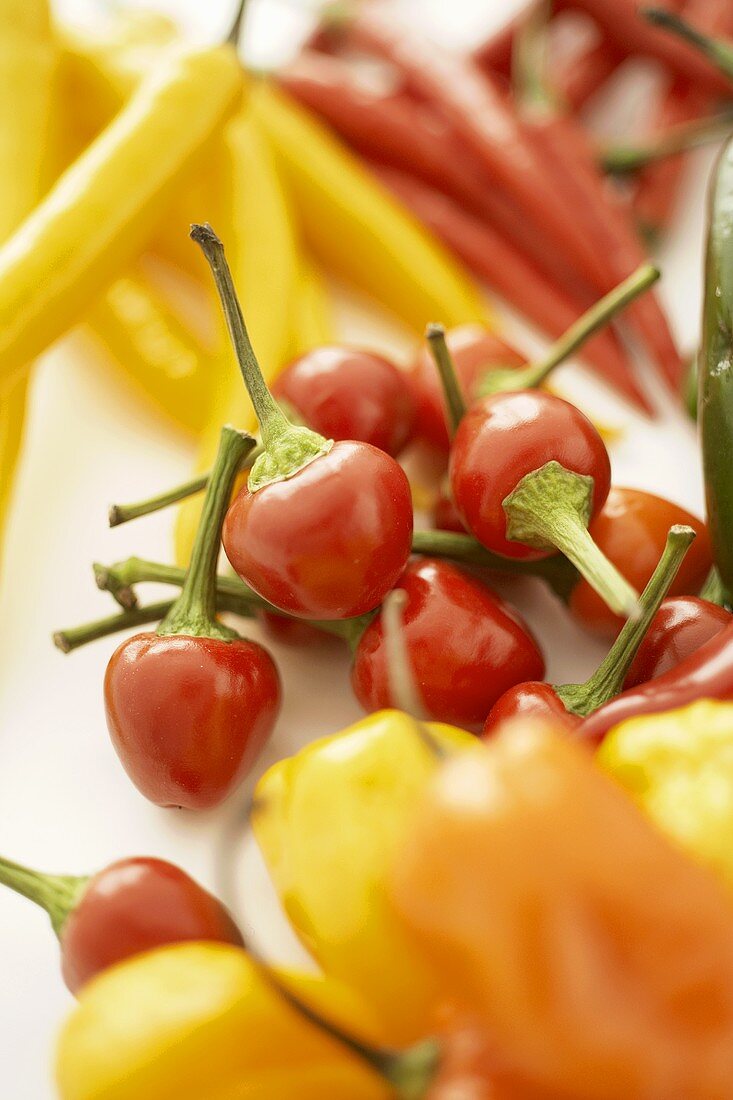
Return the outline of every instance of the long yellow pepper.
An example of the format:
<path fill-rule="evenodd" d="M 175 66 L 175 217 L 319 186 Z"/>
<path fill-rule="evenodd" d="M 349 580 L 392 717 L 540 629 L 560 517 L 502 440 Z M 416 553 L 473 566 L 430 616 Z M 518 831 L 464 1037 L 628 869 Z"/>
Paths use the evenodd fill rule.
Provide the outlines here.
<path fill-rule="evenodd" d="M 56 1074 L 61 1100 L 387 1100 L 393 1094 L 375 1072 L 287 1005 L 241 950 L 214 944 L 181 944 L 136 957 L 104 973 L 86 987 L 60 1038 Z M 339 1001 L 332 1002 L 337 1017 Z"/>
<path fill-rule="evenodd" d="M 42 194 L 47 181 L 46 164 L 51 143 L 51 122 L 57 52 L 52 37 L 47 0 L 4 0 L 0 7 L 0 89 L 0 164 L 4 165 L 0 179 L 0 241 L 5 240 L 21 222 Z M 22 442 L 28 382 L 25 376 L 0 386 L 0 544 L 11 500 L 15 472 Z"/>
<path fill-rule="evenodd" d="M 421 334 L 429 321 L 439 321 L 450 327 L 463 322 L 487 319 L 488 313 L 476 286 L 438 242 L 398 204 L 349 151 L 311 115 L 266 81 L 252 89 L 251 100 L 253 114 L 271 143 L 286 184 L 292 193 L 307 243 L 321 263 L 364 291 Z"/>
<path fill-rule="evenodd" d="M 48 195 L 0 251 L 0 378 L 13 377 L 83 316 L 91 300 L 128 265 L 166 210 L 167 203 L 185 174 L 195 165 L 241 96 L 244 81 L 234 49 L 228 45 L 205 50 L 168 53 L 157 71 L 145 80 L 123 111 L 62 176 Z"/>
<path fill-rule="evenodd" d="M 441 760 L 427 741 L 418 723 L 398 711 L 383 711 L 367 718 L 339 734 L 318 741 L 270 768 L 256 788 L 253 828 L 274 883 L 292 925 L 325 972 L 358 991 L 383 1024 L 386 1035 L 399 1044 L 412 1042 L 432 1033 L 434 1004 L 437 998 L 436 979 L 404 932 L 388 900 L 386 880 L 410 817 Z M 432 724 L 426 729 L 446 750 L 473 747 L 476 739 L 460 730 Z"/>
<path fill-rule="evenodd" d="M 289 355 L 295 358 L 317 347 L 332 343 L 334 339 L 335 325 L 327 288 L 321 273 L 311 261 L 304 257 L 301 261 L 293 307 L 291 327 L 292 333 Z"/>
<path fill-rule="evenodd" d="M 225 136 L 225 153 L 229 166 L 222 176 L 226 183 L 224 225 L 232 236 L 225 240 L 246 323 L 265 378 L 271 381 L 289 358 L 291 346 L 291 312 L 299 278 L 300 258 L 297 237 L 289 204 L 269 152 L 257 129 L 243 111 L 228 125 Z M 210 468 L 216 453 L 221 425 L 228 422 L 251 431 L 256 430 L 257 422 L 233 353 L 228 348 L 224 371 L 219 371 L 212 396 L 209 423 L 202 437 L 197 457 L 197 471 L 204 471 Z M 176 556 L 181 565 L 188 562 L 199 519 L 202 500 L 195 497 L 184 502 L 179 512 L 176 529 Z"/>

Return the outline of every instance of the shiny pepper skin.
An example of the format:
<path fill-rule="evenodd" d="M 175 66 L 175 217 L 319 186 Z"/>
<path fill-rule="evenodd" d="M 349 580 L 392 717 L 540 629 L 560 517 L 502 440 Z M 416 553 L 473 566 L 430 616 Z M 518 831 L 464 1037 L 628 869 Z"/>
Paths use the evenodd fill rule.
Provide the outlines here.
<path fill-rule="evenodd" d="M 390 456 L 372 446 L 354 441 L 336 442 L 330 451 L 302 467 L 294 476 L 267 485 L 254 493 L 244 487 L 232 503 L 224 523 L 223 542 L 228 559 L 240 577 L 271 604 L 293 616 L 322 620 L 355 617 L 378 606 L 395 583 L 410 556 L 413 515 L 409 482 L 403 470 Z"/>
<path fill-rule="evenodd" d="M 637 686 L 662 675 L 692 655 L 702 646 L 730 625 L 732 621 L 730 612 L 708 601 L 695 596 L 678 596 L 665 599 L 642 643 L 625 681 L 624 688 Z"/>
<path fill-rule="evenodd" d="M 121 960 L 159 946 L 186 941 L 215 941 L 242 946 L 242 934 L 223 905 L 181 869 L 167 862 L 152 858 L 128 858 L 114 863 L 89 879 L 80 900 L 65 919 L 60 934 L 63 977 L 73 994 L 99 973 Z"/>
<path fill-rule="evenodd" d="M 479 728 L 492 705 L 509 687 L 526 680 L 542 678 L 545 663 L 537 644 L 516 611 L 497 597 L 485 584 L 446 561 L 428 558 L 412 560 L 396 583 L 408 595 L 403 614 L 403 630 L 407 654 L 420 696 L 430 719 L 467 728 Z M 397 705 L 391 697 L 381 613 L 367 627 L 356 648 L 351 679 L 355 694 L 366 710 L 373 711 Z"/>
<path fill-rule="evenodd" d="M 217 805 L 231 793 L 248 772 L 273 729 L 280 708 L 281 692 L 278 672 L 266 649 L 242 638 L 227 642 L 212 638 L 141 633 L 123 642 L 114 653 L 107 668 L 104 689 L 107 723 L 114 746 L 127 773 L 141 792 L 157 805 L 202 809 Z"/>

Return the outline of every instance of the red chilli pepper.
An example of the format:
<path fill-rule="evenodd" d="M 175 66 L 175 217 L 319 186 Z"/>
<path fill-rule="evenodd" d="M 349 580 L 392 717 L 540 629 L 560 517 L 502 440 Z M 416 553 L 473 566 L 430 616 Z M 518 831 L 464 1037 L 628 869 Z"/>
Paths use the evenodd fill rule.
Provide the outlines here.
<path fill-rule="evenodd" d="M 585 719 L 578 731 L 580 737 L 594 744 L 598 744 L 612 727 L 630 718 L 642 715 L 659 713 L 682 707 L 703 698 L 721 701 L 733 701 L 733 625 L 729 625 L 694 653 L 659 677 L 626 691 Z"/>
<path fill-rule="evenodd" d="M 552 720 L 568 730 L 578 728 L 584 715 L 589 714 L 615 696 L 622 688 L 630 667 L 654 622 L 661 604 L 696 533 L 689 527 L 677 526 L 670 530 L 665 547 L 653 575 L 639 600 L 639 614 L 627 620 L 621 632 L 596 672 L 584 683 L 553 687 L 545 683 L 530 682 L 517 685 L 502 696 L 490 711 L 484 726 L 484 735 L 492 735 L 504 721 L 518 717 L 528 717 Z"/>
<path fill-rule="evenodd" d="M 43 874 L 0 858 L 0 882 L 44 908 L 60 941 L 62 974 L 67 987 L 75 994 L 98 973 L 127 958 L 163 945 L 195 940 L 223 942 L 239 946 L 243 944 L 242 936 L 228 911 L 220 902 L 177 866 L 159 859 L 138 857 L 116 861 L 95 875 L 82 877 Z"/>
<path fill-rule="evenodd" d="M 732 623 L 730 612 L 716 604 L 694 596 L 673 596 L 663 602 L 641 646 L 625 680 L 624 687 L 631 688 L 647 682 L 665 674 L 685 660 Z"/>
<path fill-rule="evenodd" d="M 291 424 L 268 391 L 249 339 L 222 244 L 210 226 L 193 226 L 192 236 L 202 249 L 212 269 L 239 364 L 260 425 L 264 449 L 251 468 L 247 484 L 235 498 L 226 515 L 223 532 L 224 549 L 235 571 L 253 590 L 277 608 L 297 617 L 324 620 L 353 618 L 378 607 L 403 570 L 411 553 L 413 518 L 410 485 L 402 468 L 386 453 L 360 441 L 333 441 L 307 428 Z"/>
<path fill-rule="evenodd" d="M 480 542 L 496 554 L 523 560 L 539 560 L 559 548 L 618 614 L 629 614 L 636 608 L 637 593 L 596 546 L 586 527 L 603 505 L 610 490 L 610 461 L 603 441 L 589 419 L 568 402 L 547 393 L 533 390 L 493 395 L 474 404 L 460 420 L 453 442 L 449 467 L 452 494 L 461 519 Z"/>
<path fill-rule="evenodd" d="M 313 349 L 291 363 L 278 377 L 273 386 L 273 395 L 296 413 L 300 419 L 316 432 L 336 440 L 353 440 L 369 444 L 393 456 L 399 455 L 410 439 L 415 419 L 415 403 L 404 373 L 385 357 L 369 351 L 341 346 L 322 346 Z"/>
<path fill-rule="evenodd" d="M 485 584 L 444 560 L 421 558 L 409 563 L 396 585 L 407 594 L 402 619 L 404 646 L 423 705 L 430 719 L 478 729 L 490 707 L 510 686 L 528 678 L 540 678 L 544 672 L 544 660 L 536 642 L 517 612 L 493 593 Z M 393 697 L 383 619 L 381 612 L 369 623 L 355 650 L 351 681 L 356 697 L 367 712 L 399 705 Z"/>

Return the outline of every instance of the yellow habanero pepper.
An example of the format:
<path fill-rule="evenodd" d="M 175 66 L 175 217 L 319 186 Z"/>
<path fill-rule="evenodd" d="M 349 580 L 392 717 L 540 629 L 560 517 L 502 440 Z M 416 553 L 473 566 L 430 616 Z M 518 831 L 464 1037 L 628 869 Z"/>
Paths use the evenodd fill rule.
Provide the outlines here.
<path fill-rule="evenodd" d="M 386 1039 L 401 1045 L 431 1034 L 437 982 L 395 916 L 387 896 L 386 878 L 412 811 L 441 760 L 419 723 L 399 711 L 384 711 L 368 717 L 338 735 L 319 740 L 270 768 L 257 786 L 252 819 L 254 831 L 281 900 L 292 925 L 325 972 L 357 990 L 384 1025 Z M 430 724 L 425 729 L 447 749 L 475 746 L 475 737 L 451 727 Z"/>
<path fill-rule="evenodd" d="M 137 253 L 159 219 L 165 215 L 167 203 L 187 171 L 191 170 L 240 98 L 244 81 L 234 48 L 228 45 L 205 50 L 169 52 L 157 71 L 144 80 L 126 107 L 61 177 L 46 197 L 0 250 L 0 378 L 10 378 L 82 318 L 89 304 Z"/>
<path fill-rule="evenodd" d="M 266 380 L 271 381 L 290 358 L 291 342 L 291 310 L 297 290 L 300 262 L 299 248 L 290 207 L 266 144 L 247 115 L 242 111 L 227 127 L 224 139 L 228 168 L 224 175 L 226 182 L 224 201 L 229 213 L 224 215 L 225 241 L 246 324 Z M 203 472 L 210 468 L 216 453 L 221 425 L 229 422 L 245 430 L 255 431 L 258 424 L 232 351 L 228 348 L 224 369 L 218 372 L 212 394 L 208 427 L 203 433 L 197 457 L 196 471 Z M 180 507 L 176 527 L 176 558 L 182 565 L 188 562 L 202 506 L 202 498 L 192 497 Z"/>
<path fill-rule="evenodd" d="M 46 165 L 51 139 L 50 131 L 57 52 L 52 37 L 47 0 L 5 0 L 0 7 L 0 86 L 5 90 L 0 102 L 0 162 L 4 167 L 0 181 L 0 241 L 5 240 L 21 222 L 41 196 L 47 181 Z M 14 475 L 22 444 L 28 381 L 25 376 L 0 386 L 0 542 L 11 501 Z"/>
<path fill-rule="evenodd" d="M 733 704 L 703 700 L 674 711 L 635 718 L 622 723 L 607 734 L 597 755 L 598 763 L 619 782 L 661 828 L 695 856 L 712 868 L 733 887 Z"/>
<path fill-rule="evenodd" d="M 265 81 L 252 88 L 251 106 L 276 155 L 278 166 L 293 197 L 307 243 L 324 267 L 344 277 L 421 333 L 428 322 L 437 320 L 448 326 L 487 318 L 488 311 L 475 284 L 433 237 L 388 195 L 387 191 L 360 165 L 356 158 L 311 115 Z"/>
<path fill-rule="evenodd" d="M 366 1063 L 292 1009 L 242 950 L 215 944 L 181 944 L 140 955 L 110 969 L 86 986 L 59 1039 L 55 1073 L 61 1100 L 373 1100 L 387 1100 L 393 1094 L 385 1082 Z M 339 1015 L 340 1000 L 331 998 L 334 1017 Z"/>

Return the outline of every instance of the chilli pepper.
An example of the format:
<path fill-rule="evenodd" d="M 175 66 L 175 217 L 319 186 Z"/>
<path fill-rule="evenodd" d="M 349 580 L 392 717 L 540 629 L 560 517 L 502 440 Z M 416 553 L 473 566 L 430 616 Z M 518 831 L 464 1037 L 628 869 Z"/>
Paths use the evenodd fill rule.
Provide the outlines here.
<path fill-rule="evenodd" d="M 733 886 L 733 859 L 729 842 L 733 825 L 733 770 L 731 766 L 731 751 L 733 747 L 733 704 L 703 700 L 674 711 L 631 719 L 614 728 L 605 739 L 596 758 L 599 765 L 616 779 L 655 822 L 694 856 L 715 870 L 729 886 Z"/>
<path fill-rule="evenodd" d="M 522 560 L 543 558 L 559 548 L 616 614 L 632 614 L 639 595 L 593 541 L 587 527 L 606 501 L 610 488 L 610 461 L 602 439 L 587 417 L 568 402 L 539 390 L 491 395 L 472 405 L 458 424 L 451 449 L 449 469 L 452 496 L 461 519 L 478 540 L 495 554 Z"/>
<path fill-rule="evenodd" d="M 580 737 L 593 743 L 599 743 L 610 728 L 638 715 L 655 714 L 679 708 L 702 699 L 725 701 L 733 700 L 733 623 L 720 632 L 681 662 L 653 680 L 628 689 L 584 720 L 579 730 Z"/>
<path fill-rule="evenodd" d="M 432 1006 L 437 991 L 431 972 L 425 966 L 410 937 L 402 936 L 385 893 L 385 878 L 414 807 L 438 765 L 442 753 L 469 747 L 475 739 L 461 730 L 435 724 L 424 726 L 401 712 L 383 711 L 367 718 L 339 734 L 316 741 L 289 759 L 281 760 L 268 771 L 256 787 L 252 825 L 284 909 L 295 930 L 325 972 L 359 991 L 399 1046 L 430 1034 L 433 1026 Z M 329 813 L 324 818 L 324 799 Z"/>
<path fill-rule="evenodd" d="M 728 891 L 651 824 L 629 798 L 578 745 L 550 724 L 518 721 L 509 725 L 495 740 L 449 760 L 434 777 L 392 863 L 390 898 L 405 932 L 442 979 L 443 1000 L 459 1006 L 487 1038 L 501 1100 L 560 1097 L 564 1100 L 636 1100 L 677 1095 L 689 1100 L 709 1100 L 729 1095 L 733 1086 L 733 909 Z"/>
<path fill-rule="evenodd" d="M 731 351 L 733 344 L 733 139 L 723 149 L 711 186 L 704 300 L 702 346 L 698 362 L 700 381 L 698 419 L 700 425 L 708 523 L 714 561 L 724 586 L 730 590 L 733 586 L 733 482 L 730 469 L 730 440 L 733 436 L 733 397 Z"/>
<path fill-rule="evenodd" d="M 156 633 L 137 634 L 120 645 L 108 664 L 104 689 L 107 722 L 113 744 L 130 778 L 146 797 L 161 805 L 200 809 L 216 805 L 229 795 L 249 770 L 272 731 L 280 708 L 280 682 L 274 663 L 264 648 L 244 639 L 216 620 L 216 569 L 224 517 L 243 455 L 255 442 L 232 428 L 223 428 L 220 449 L 204 503 L 201 522 L 182 592 L 165 616 Z"/>
<path fill-rule="evenodd" d="M 328 289 L 321 272 L 310 258 L 302 257 L 297 282 L 297 290 L 293 306 L 295 312 L 292 325 L 291 344 L 290 352 L 295 357 L 302 356 L 318 347 L 335 344 L 335 322 Z"/>
<path fill-rule="evenodd" d="M 44 908 L 60 941 L 62 975 L 70 991 L 75 994 L 99 973 L 124 959 L 162 945 L 190 940 L 219 942 L 242 945 L 242 937 L 231 916 L 222 904 L 181 869 L 168 862 L 153 858 L 136 857 L 119 860 L 91 876 L 47 875 L 0 858 L 0 882 Z"/>
<path fill-rule="evenodd" d="M 239 576 L 277 608 L 302 618 L 347 619 L 370 611 L 380 603 L 405 566 L 411 550 L 412 510 L 409 481 L 392 457 L 360 441 L 332 441 L 307 428 L 291 424 L 270 395 L 251 346 L 221 242 L 209 226 L 193 226 L 192 233 L 211 265 L 239 365 L 263 435 L 263 450 L 252 466 L 247 483 L 231 504 L 224 523 L 223 542 L 228 559 Z"/>
<path fill-rule="evenodd" d="M 731 616 L 729 611 L 708 600 L 693 596 L 673 596 L 664 601 L 645 636 L 624 682 L 624 688 L 635 687 L 662 675 L 696 652 L 703 645 L 731 624 Z"/>
<path fill-rule="evenodd" d="M 596 153 L 581 124 L 558 104 L 547 84 L 545 73 L 546 29 L 546 1 L 542 1 L 524 23 L 518 38 L 515 80 L 518 90 L 517 96 L 524 125 L 541 156 L 546 179 L 565 195 L 587 237 L 593 244 L 598 260 L 599 291 L 608 291 L 617 282 L 627 277 L 648 259 L 628 208 L 608 185 L 597 162 Z M 676 394 L 681 384 L 682 361 L 658 298 L 651 291 L 632 303 L 628 310 L 628 320 L 643 341 L 659 373 Z"/>
<path fill-rule="evenodd" d="M 517 611 L 498 597 L 483 583 L 448 562 L 420 557 L 409 563 L 396 584 L 406 595 L 402 631 L 407 661 L 428 718 L 466 728 L 478 728 L 494 704 L 512 685 L 544 675 L 544 662 L 540 649 Z M 384 617 L 381 611 L 367 626 L 356 646 L 351 674 L 352 688 L 367 712 L 398 705 L 400 700 L 394 699 Z"/>
<path fill-rule="evenodd" d="M 484 735 L 493 735 L 502 722 L 515 717 L 545 718 L 564 728 L 573 729 L 580 725 L 581 719 L 621 692 L 630 668 L 672 583 L 695 534 L 691 528 L 677 526 L 670 529 L 665 549 L 653 574 L 640 598 L 638 614 L 627 620 L 605 659 L 589 679 L 583 683 L 555 686 L 539 682 L 518 683 L 498 699 L 488 714 L 483 730 Z"/>
<path fill-rule="evenodd" d="M 415 411 L 413 397 L 402 372 L 390 361 L 376 353 L 340 345 L 315 347 L 285 368 L 272 387 L 273 396 L 296 414 L 300 421 L 328 438 L 336 440 L 353 440 L 368 443 L 394 457 L 404 449 L 412 433 Z"/>
<path fill-rule="evenodd" d="M 590 535 L 604 554 L 622 573 L 635 588 L 640 589 L 648 582 L 663 550 L 670 526 L 682 524 L 695 530 L 696 539 L 685 559 L 670 592 L 673 596 L 698 593 L 712 565 L 710 541 L 706 525 L 681 507 L 661 497 L 641 490 L 613 486 L 604 504 L 589 525 Z M 585 627 L 605 637 L 614 637 L 623 624 L 623 620 L 612 612 L 588 583 L 581 578 L 572 590 L 569 601 L 570 612 Z"/>
<path fill-rule="evenodd" d="M 125 108 L 61 177 L 39 205 L 0 250 L 0 377 L 6 378 L 25 369 L 29 363 L 82 317 L 89 303 L 140 249 L 182 178 L 203 154 L 207 143 L 233 109 L 243 88 L 243 76 L 232 44 L 207 49 L 171 52 L 153 75 L 145 79 Z M 185 127 L 170 122 L 185 118 Z"/>

